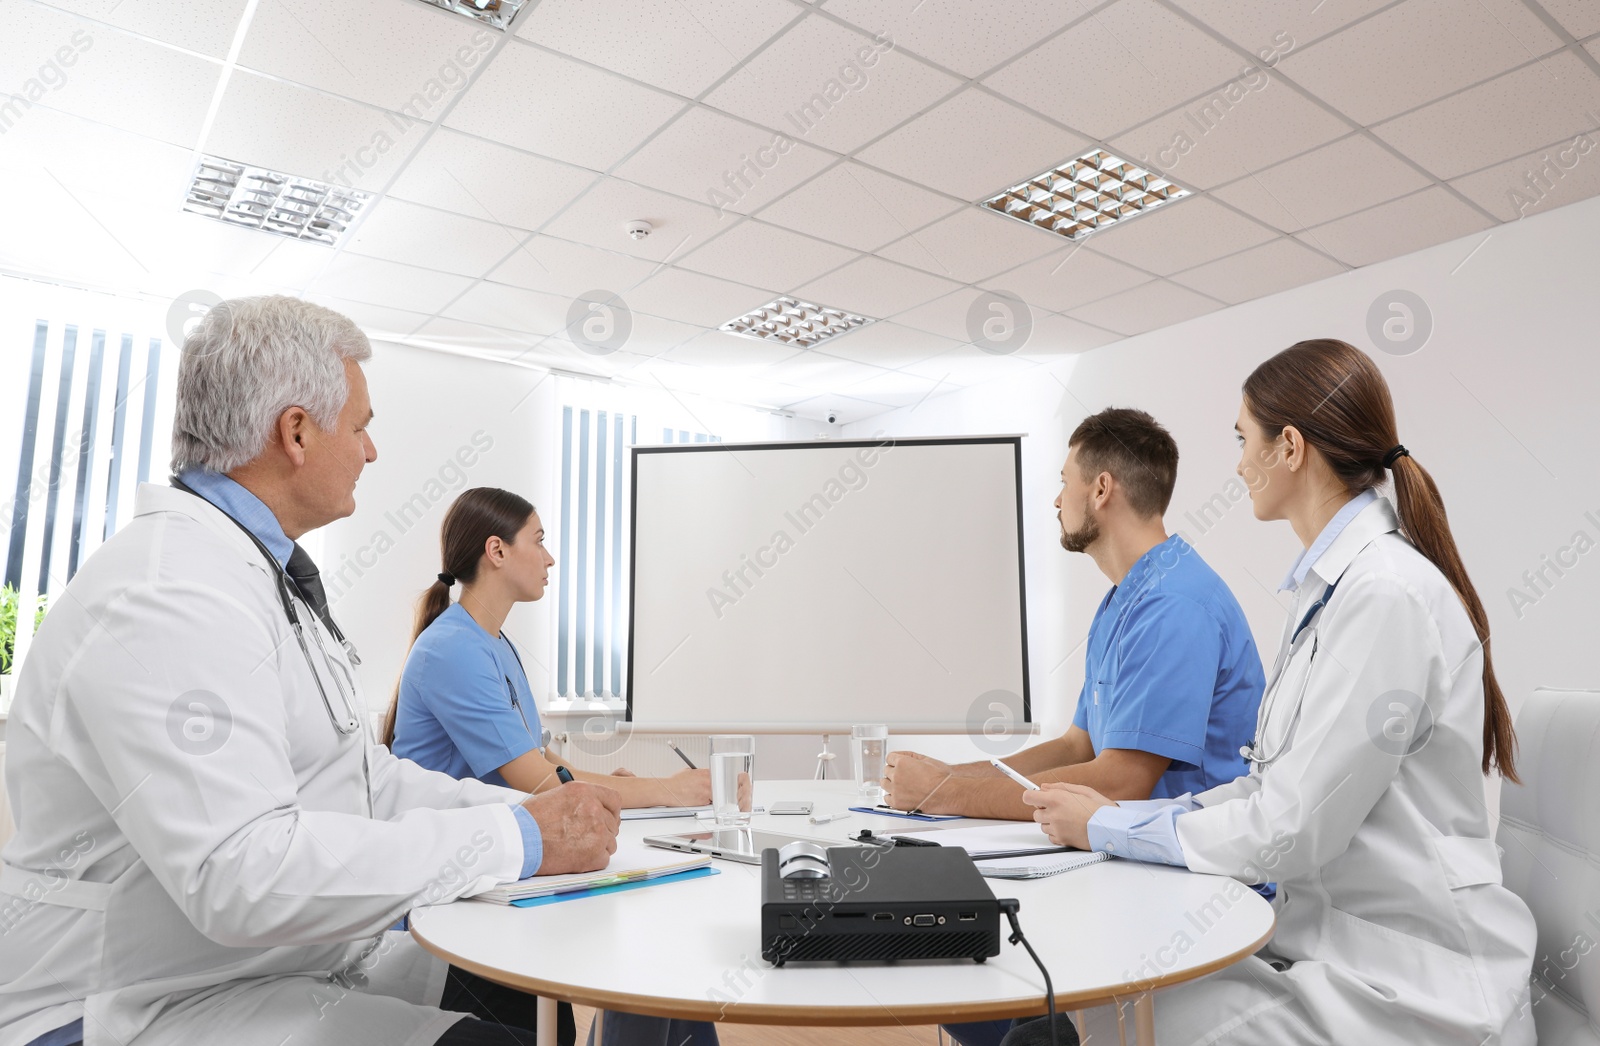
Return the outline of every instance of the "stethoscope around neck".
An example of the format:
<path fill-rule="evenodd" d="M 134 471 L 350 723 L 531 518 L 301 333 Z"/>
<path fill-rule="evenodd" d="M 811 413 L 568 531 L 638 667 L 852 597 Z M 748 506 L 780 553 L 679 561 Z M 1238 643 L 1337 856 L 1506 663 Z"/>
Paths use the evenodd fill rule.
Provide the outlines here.
<path fill-rule="evenodd" d="M 1269 754 L 1265 750 L 1267 726 L 1277 703 L 1279 688 L 1284 670 L 1293 657 L 1294 645 L 1301 635 L 1327 605 L 1339 583 L 1336 579 L 1306 611 L 1295 628 L 1285 652 L 1275 667 L 1273 679 L 1259 709 L 1256 736 L 1252 742 L 1239 748 L 1240 756 L 1253 765 L 1264 768 L 1277 761 L 1287 750 L 1302 711 L 1305 689 L 1303 684 L 1295 699 L 1289 722 L 1281 735 L 1276 751 Z M 1313 632 L 1311 658 L 1314 662 L 1316 652 L 1316 636 Z M 1309 677 L 1310 666 L 1306 669 Z"/>
<path fill-rule="evenodd" d="M 355 697 L 355 687 L 352 679 L 341 679 L 342 666 L 331 655 L 322 640 L 320 631 L 313 626 L 311 633 L 327 672 L 340 696 L 344 709 L 343 717 L 336 713 L 321 674 L 317 671 L 296 604 L 297 589 L 292 578 L 262 541 L 238 520 L 226 512 L 222 513 L 238 526 L 261 552 L 269 564 L 283 609 L 332 723 L 338 734 L 348 736 L 358 733 L 361 728 Z M 341 645 L 351 665 L 358 666 L 362 663 L 355 647 L 344 635 L 330 615 L 324 614 L 319 618 Z M 174 487 L 198 497 L 204 497 L 174 476 L 170 481 Z"/>

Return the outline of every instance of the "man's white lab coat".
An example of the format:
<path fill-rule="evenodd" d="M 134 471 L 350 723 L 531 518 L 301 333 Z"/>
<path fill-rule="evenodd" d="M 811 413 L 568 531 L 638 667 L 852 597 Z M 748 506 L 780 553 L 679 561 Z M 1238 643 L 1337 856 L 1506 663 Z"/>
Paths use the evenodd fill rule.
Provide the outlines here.
<path fill-rule="evenodd" d="M 83 1015 L 86 1046 L 211 1042 L 239 1046 L 321 1043 L 433 1043 L 460 1015 L 435 1010 L 447 968 L 391 927 L 414 905 L 455 899 L 519 877 L 524 849 L 511 805 L 524 797 L 509 790 L 426 771 L 371 742 L 357 681 L 358 733 L 337 732 L 287 620 L 266 558 L 238 526 L 203 499 L 169 487 L 144 485 L 131 523 L 96 552 L 56 600 L 25 664 L 9 719 L 6 779 L 18 824 L 0 872 L 0 1046 L 14 1046 Z M 335 682 L 308 633 L 312 659 L 337 712 L 344 712 Z M 327 655 L 355 681 L 339 642 L 323 633 Z M 322 626 L 302 603 L 297 610 L 308 631 Z"/>

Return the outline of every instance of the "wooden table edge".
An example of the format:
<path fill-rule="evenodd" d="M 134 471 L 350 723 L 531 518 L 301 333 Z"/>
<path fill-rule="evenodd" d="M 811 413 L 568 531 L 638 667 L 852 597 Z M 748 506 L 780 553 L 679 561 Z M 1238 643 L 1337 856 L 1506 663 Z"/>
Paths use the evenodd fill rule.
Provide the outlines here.
<path fill-rule="evenodd" d="M 460 968 L 499 985 L 550 999 L 606 1010 L 651 1016 L 743 1024 L 858 1027 L 903 1024 L 932 1024 L 990 1020 L 1041 1015 L 1048 1012 L 1046 998 L 951 1005 L 934 1003 L 910 1006 L 832 1007 L 823 1004 L 781 1005 L 672 999 L 591 988 L 576 989 L 569 985 L 537 978 L 513 976 L 451 953 L 431 943 L 413 924 L 410 933 L 426 951 Z M 1195 980 L 1231 966 L 1254 954 L 1271 939 L 1276 928 L 1275 914 L 1267 930 L 1255 943 L 1204 965 L 1153 978 L 1130 982 L 1109 990 L 1055 994 L 1058 1013 L 1090 1008 Z"/>

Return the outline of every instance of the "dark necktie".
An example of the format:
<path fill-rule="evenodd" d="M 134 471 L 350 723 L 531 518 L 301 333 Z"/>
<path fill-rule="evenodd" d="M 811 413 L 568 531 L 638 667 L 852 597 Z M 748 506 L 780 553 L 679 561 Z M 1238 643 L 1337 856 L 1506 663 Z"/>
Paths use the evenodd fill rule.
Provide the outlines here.
<path fill-rule="evenodd" d="M 294 543 L 286 567 L 286 571 L 307 604 L 321 620 L 328 622 L 327 599 L 318 568 L 302 547 Z"/>

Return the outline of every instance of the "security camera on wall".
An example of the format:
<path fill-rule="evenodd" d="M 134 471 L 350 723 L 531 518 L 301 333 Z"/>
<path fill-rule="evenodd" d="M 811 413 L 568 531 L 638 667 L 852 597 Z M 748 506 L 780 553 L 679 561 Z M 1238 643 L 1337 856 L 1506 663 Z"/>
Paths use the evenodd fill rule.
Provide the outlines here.
<path fill-rule="evenodd" d="M 829 409 L 826 413 L 825 417 L 828 424 L 838 424 L 838 418 L 837 411 L 833 409 Z"/>

